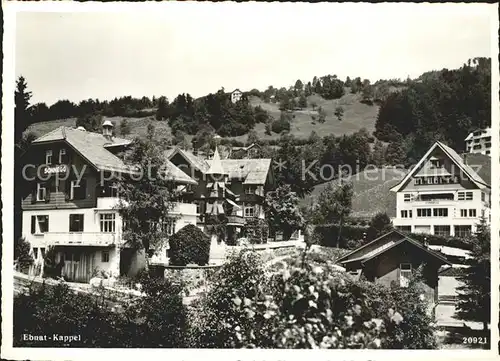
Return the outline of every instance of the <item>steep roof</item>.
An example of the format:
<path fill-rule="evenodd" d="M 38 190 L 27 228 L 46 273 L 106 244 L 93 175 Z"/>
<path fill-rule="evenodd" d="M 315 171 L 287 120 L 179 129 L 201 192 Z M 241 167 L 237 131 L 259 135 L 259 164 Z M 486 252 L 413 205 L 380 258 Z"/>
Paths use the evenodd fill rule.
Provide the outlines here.
<path fill-rule="evenodd" d="M 110 139 L 99 133 L 89 132 L 82 130 L 62 126 L 36 139 L 32 144 L 38 144 L 47 142 L 64 141 L 72 147 L 86 159 L 90 163 L 99 170 L 117 171 L 124 172 L 130 172 L 131 168 L 126 165 L 120 158 L 105 149 L 105 146 L 114 144 L 127 145 L 131 143 L 130 140 L 114 137 Z"/>
<path fill-rule="evenodd" d="M 438 141 L 432 145 L 426 153 L 412 169 L 403 179 L 403 180 L 396 185 L 390 190 L 395 192 L 399 191 L 402 186 L 407 183 L 410 178 L 420 169 L 424 162 L 428 159 L 430 155 L 436 148 L 440 148 L 469 178 L 480 188 L 489 187 L 490 183 L 488 183 L 477 173 L 468 165 L 464 161 L 462 157 L 454 150 L 441 142 Z"/>
<path fill-rule="evenodd" d="M 245 184 L 265 184 L 269 173 L 271 169 L 271 159 L 219 159 L 220 160 L 216 160 L 215 163 L 220 163 L 223 173 L 217 173 L 220 174 L 228 174 L 230 179 L 243 179 Z M 175 154 L 180 154 L 193 166 L 205 174 L 209 174 L 217 168 L 217 172 L 221 172 L 218 165 L 214 165 L 214 160 L 206 160 L 188 151 L 177 148 L 167 151 L 165 154 L 168 159 L 172 159 Z"/>
<path fill-rule="evenodd" d="M 47 142 L 64 141 L 68 144 L 98 170 L 103 171 L 115 171 L 119 172 L 130 173 L 134 171 L 133 167 L 127 165 L 117 156 L 106 149 L 108 147 L 129 145 L 133 141 L 114 137 L 110 140 L 101 134 L 62 126 L 36 139 L 32 144 L 42 144 Z M 196 184 L 196 182 L 178 168 L 172 162 L 167 162 L 167 171 L 176 182 L 191 184 Z"/>
<path fill-rule="evenodd" d="M 193 167 L 204 173 L 208 172 L 210 166 L 208 162 L 204 159 L 193 154 L 192 152 L 185 150 L 176 147 L 165 151 L 165 155 L 168 159 L 172 159 L 175 154 L 179 154 L 188 161 L 192 167 Z"/>
<path fill-rule="evenodd" d="M 265 184 L 271 165 L 271 159 L 226 159 L 221 161 L 224 169 L 229 175 L 229 178 L 233 178 L 244 179 L 244 184 Z"/>
<path fill-rule="evenodd" d="M 430 256 L 435 258 L 446 264 L 450 264 L 444 256 L 426 247 L 418 241 L 411 238 L 407 235 L 396 230 L 393 230 L 356 249 L 337 260 L 338 262 L 343 264 L 358 261 L 364 263 L 377 257 L 391 249 L 405 242 L 406 242 L 416 247 L 425 252 Z M 381 243 L 376 247 L 371 249 L 369 248 L 377 243 Z M 394 235 L 394 237 L 389 237 L 390 235 Z"/>
<path fill-rule="evenodd" d="M 218 149 L 217 150 L 217 146 L 215 149 L 214 155 L 211 161 L 210 162 L 210 167 L 206 174 L 217 174 L 221 175 L 223 174 L 227 174 L 222 165 Z"/>

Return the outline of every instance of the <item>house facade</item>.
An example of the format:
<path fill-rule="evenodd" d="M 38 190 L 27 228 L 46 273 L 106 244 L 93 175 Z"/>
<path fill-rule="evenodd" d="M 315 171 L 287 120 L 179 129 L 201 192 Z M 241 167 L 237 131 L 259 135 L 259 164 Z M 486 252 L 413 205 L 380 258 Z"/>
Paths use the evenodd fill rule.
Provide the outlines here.
<path fill-rule="evenodd" d="M 478 153 L 488 155 L 490 155 L 491 149 L 491 128 L 482 129 L 476 130 L 468 134 L 469 135 L 465 138 L 466 148 L 467 153 Z"/>
<path fill-rule="evenodd" d="M 390 287 L 395 286 L 408 287 L 410 280 L 420 268 L 423 281 L 424 297 L 429 303 L 431 311 L 438 302 L 439 269 L 444 265 L 451 266 L 443 255 L 433 251 L 419 242 L 396 230 L 393 230 L 345 255 L 337 261 L 355 278 L 363 277 L 370 281 Z"/>
<path fill-rule="evenodd" d="M 491 194 L 490 179 L 491 165 L 483 160 L 488 157 L 477 154 L 460 156 L 451 148 L 440 142 L 435 142 L 422 158 L 391 191 L 396 192 L 396 216 L 392 220 L 395 227 L 400 230 L 415 233 L 426 233 L 447 236 L 465 237 L 476 231 L 476 227 L 483 215 L 487 221 L 491 222 Z"/>
<path fill-rule="evenodd" d="M 242 97 L 243 96 L 243 92 L 238 89 L 235 89 L 231 94 L 231 102 L 234 103 L 238 102 Z"/>
<path fill-rule="evenodd" d="M 197 184 L 186 191 L 187 201 L 195 203 L 197 207 L 198 224 L 210 233 L 209 220 L 216 216 L 224 215 L 227 221 L 226 226 L 226 241 L 233 244 L 236 239 L 245 236 L 245 225 L 255 219 L 265 219 L 264 208 L 264 202 L 267 192 L 276 188 L 270 159 L 221 159 L 217 148 L 212 159 L 204 159 L 188 151 L 177 148 L 169 150 L 166 155 L 171 162 L 195 180 Z"/>
<path fill-rule="evenodd" d="M 61 275 L 70 281 L 86 282 L 101 270 L 114 275 L 136 273 L 144 264 L 144 255 L 130 248 L 123 236 L 123 224 L 117 209 L 119 202 L 118 190 L 115 182 L 117 177 L 132 174 L 133 170 L 123 162 L 117 154 L 131 144 L 130 140 L 112 137 L 112 124 L 106 121 L 103 125 L 103 133 L 86 132 L 82 127 L 78 129 L 61 127 L 35 140 L 23 157 L 23 177 L 27 186 L 22 201 L 22 234 L 31 245 L 35 260 L 40 263 L 50 248 L 54 250 L 56 263 L 61 266 Z M 168 216 L 167 233 L 173 233 L 187 224 L 196 224 L 196 208 L 194 204 L 176 203 L 174 210 Z M 168 172 L 178 188 L 197 183 L 170 163 Z"/>

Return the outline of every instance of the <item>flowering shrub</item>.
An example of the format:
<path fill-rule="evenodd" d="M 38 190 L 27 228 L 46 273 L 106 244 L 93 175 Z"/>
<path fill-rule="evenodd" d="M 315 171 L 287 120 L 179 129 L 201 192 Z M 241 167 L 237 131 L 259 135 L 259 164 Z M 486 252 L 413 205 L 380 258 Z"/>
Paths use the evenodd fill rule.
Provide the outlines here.
<path fill-rule="evenodd" d="M 258 255 L 248 253 L 237 257 L 224 267 L 225 281 L 214 285 L 207 299 L 201 302 L 197 315 L 201 319 L 210 321 L 199 325 L 204 335 L 210 335 L 210 345 L 202 341 L 201 345 L 212 347 L 306 348 L 436 348 L 430 320 L 426 313 L 426 307 L 414 290 L 392 290 L 386 287 L 363 281 L 355 281 L 347 275 L 328 266 L 309 268 L 290 266 L 268 276 L 259 266 Z"/>

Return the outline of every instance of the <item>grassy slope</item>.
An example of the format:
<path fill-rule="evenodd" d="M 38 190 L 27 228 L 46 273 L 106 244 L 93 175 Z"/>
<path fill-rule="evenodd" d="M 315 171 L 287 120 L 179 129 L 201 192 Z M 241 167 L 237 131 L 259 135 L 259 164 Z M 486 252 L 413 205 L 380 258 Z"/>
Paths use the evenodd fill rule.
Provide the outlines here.
<path fill-rule="evenodd" d="M 396 194 L 389 190 L 401 180 L 404 175 L 403 170 L 388 168 L 376 169 L 378 170 L 371 169 L 354 175 L 350 178 L 353 183 L 354 190 L 353 207 L 352 216 L 357 217 L 370 217 L 379 212 L 386 212 L 391 217 L 395 216 L 396 204 Z M 309 204 L 312 199 L 317 199 L 320 195 L 321 191 L 325 188 L 327 183 L 316 186 L 310 196 L 303 200 L 303 202 Z"/>
<path fill-rule="evenodd" d="M 314 102 L 323 108 L 326 113 L 326 122 L 322 124 L 312 121 L 311 115 L 317 115 L 317 111 L 309 107 L 303 110 L 294 111 L 290 133 L 300 138 L 307 138 L 313 130 L 321 136 L 331 134 L 340 135 L 353 133 L 364 127 L 370 132 L 374 130 L 378 109 L 376 105 L 370 106 L 359 102 L 361 94 L 351 94 L 348 87 L 346 93 L 342 98 L 334 100 L 326 100 L 317 95 L 308 96 L 308 104 Z M 145 135 L 148 122 L 153 122 L 160 137 L 169 136 L 171 132 L 167 122 L 158 122 L 152 117 L 144 118 L 127 118 L 131 131 L 130 137 Z M 66 119 L 43 122 L 32 125 L 29 129 L 35 131 L 38 135 L 42 135 L 62 125 L 75 127 L 75 118 Z M 266 110 L 277 120 L 280 116 L 279 104 L 265 103 L 258 97 L 251 96 L 250 101 L 253 106 L 261 105 Z M 261 139 L 278 139 L 280 135 L 273 132 L 271 136 L 265 135 L 265 124 L 257 124 L 255 129 Z M 343 121 L 339 121 L 334 114 L 335 108 L 341 105 L 344 109 Z M 118 130 L 122 117 L 104 117 L 115 122 Z M 247 134 L 233 138 L 246 142 Z"/>
<path fill-rule="evenodd" d="M 320 96 L 315 94 L 308 97 L 308 107 L 304 109 L 292 112 L 294 117 L 291 123 L 291 129 L 290 133 L 300 138 L 307 138 L 313 130 L 321 136 L 332 134 L 338 135 L 349 134 L 357 131 L 365 127 L 370 133 L 374 130 L 378 109 L 377 105 L 367 105 L 360 102 L 361 98 L 361 94 L 351 94 L 348 88 L 346 88 L 346 94 L 339 99 L 331 100 L 325 100 Z M 274 119 L 279 119 L 280 115 L 279 104 L 273 103 L 265 103 L 258 97 L 251 96 L 249 100 L 253 106 L 259 105 L 264 109 L 269 112 Z M 265 135 L 265 124 L 259 124 L 254 128 L 261 139 L 275 139 L 279 138 L 279 134 Z M 321 106 L 326 114 L 326 119 L 325 123 L 314 122 L 310 115 L 317 116 L 317 107 Z M 334 114 L 336 106 L 340 106 L 344 109 L 344 113 L 342 121 L 338 120 Z M 247 140 L 245 135 L 234 138 L 242 141 Z M 317 106 L 314 111 L 310 105 L 313 101 Z"/>

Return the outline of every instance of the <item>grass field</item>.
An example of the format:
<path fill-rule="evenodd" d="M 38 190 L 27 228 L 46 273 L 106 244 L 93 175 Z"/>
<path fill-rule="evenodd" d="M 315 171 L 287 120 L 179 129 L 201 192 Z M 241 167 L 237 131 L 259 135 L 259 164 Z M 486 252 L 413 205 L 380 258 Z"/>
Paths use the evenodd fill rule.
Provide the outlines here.
<path fill-rule="evenodd" d="M 321 136 L 332 134 L 338 136 L 355 132 L 364 127 L 371 133 L 374 129 L 379 106 L 360 103 L 361 94 L 351 94 L 347 88 L 346 93 L 342 98 L 333 100 L 326 100 L 316 94 L 308 97 L 308 108 L 292 112 L 292 120 L 290 133 L 299 138 L 307 138 L 313 130 Z M 144 136 L 148 125 L 151 121 L 155 126 L 159 138 L 171 136 L 171 130 L 166 121 L 156 121 L 153 116 L 143 118 L 126 118 L 130 126 L 131 134 L 126 137 L 131 138 L 138 136 Z M 28 130 L 36 132 L 40 136 L 49 132 L 63 125 L 70 127 L 75 127 L 76 117 L 33 124 Z M 254 106 L 259 105 L 271 114 L 272 118 L 279 119 L 280 115 L 279 104 L 271 103 L 264 103 L 259 97 L 251 96 L 250 103 Z M 261 123 L 255 126 L 255 130 L 260 138 L 264 140 L 278 139 L 280 134 L 265 135 L 265 125 Z M 326 113 L 326 123 L 313 122 L 311 116 L 317 115 L 317 109 L 320 105 Z M 342 121 L 338 120 L 334 113 L 337 106 L 343 106 L 344 113 Z M 119 126 L 124 117 L 104 117 L 104 120 L 108 119 L 115 122 L 120 137 Z M 247 134 L 230 138 L 245 142 L 247 138 Z M 316 102 L 315 110 L 309 105 Z M 189 142 L 193 136 L 188 136 Z"/>
<path fill-rule="evenodd" d="M 380 169 L 371 169 L 355 174 L 349 178 L 353 184 L 354 192 L 352 213 L 351 216 L 356 217 L 371 217 L 379 212 L 386 212 L 391 217 L 395 216 L 396 204 L 396 194 L 389 190 L 400 181 L 404 175 L 404 170 L 389 168 L 382 168 Z M 310 196 L 303 200 L 303 204 L 309 204 L 313 199 L 317 199 L 328 183 L 324 183 L 316 186 Z"/>

